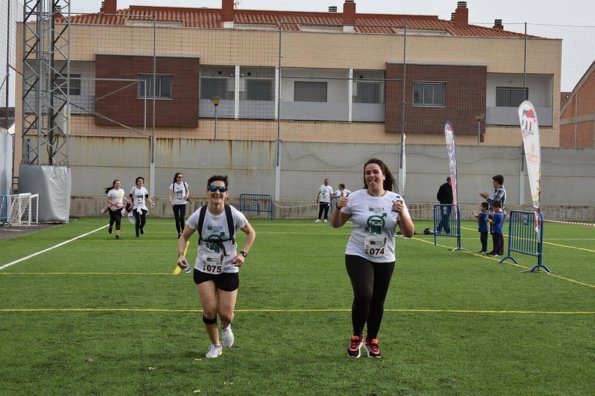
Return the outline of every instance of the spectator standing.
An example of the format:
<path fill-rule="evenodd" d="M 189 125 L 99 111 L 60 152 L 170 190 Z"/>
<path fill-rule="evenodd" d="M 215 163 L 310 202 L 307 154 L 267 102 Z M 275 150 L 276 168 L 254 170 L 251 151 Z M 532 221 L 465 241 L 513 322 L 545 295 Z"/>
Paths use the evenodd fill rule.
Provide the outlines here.
<path fill-rule="evenodd" d="M 450 234 L 450 217 L 452 208 L 453 200 L 453 193 L 452 189 L 451 178 L 447 176 L 446 182 L 441 185 L 437 193 L 437 199 L 440 204 L 440 220 L 435 233 L 441 233 L 443 229 L 446 234 Z"/>
<path fill-rule="evenodd" d="M 331 198 L 334 194 L 332 186 L 330 186 L 328 178 L 325 178 L 317 193 L 317 197 L 316 201 L 319 206 L 319 210 L 317 219 L 315 221 L 316 223 L 320 222 L 324 217 L 324 223 L 327 223 L 328 215 L 330 206 Z"/>
<path fill-rule="evenodd" d="M 492 205 L 494 211 L 491 218 L 489 220 L 492 226 L 493 251 L 488 254 L 491 256 L 499 256 L 503 254 L 502 248 L 504 243 L 503 240 L 504 213 L 501 207 L 500 201 L 494 201 Z"/>
<path fill-rule="evenodd" d="M 494 190 L 493 194 L 489 194 L 488 192 L 482 192 L 478 194 L 485 199 L 488 203 L 490 212 L 490 217 L 493 213 L 494 202 L 500 202 L 500 205 L 505 218 L 506 214 L 505 209 L 506 194 L 506 190 L 503 186 L 504 178 L 502 175 L 496 175 L 492 177 L 492 183 Z M 502 237 L 501 241 L 502 245 L 499 250 L 503 252 L 504 250 L 504 240 Z M 490 232 L 492 232 L 493 225 L 490 221 Z"/>
<path fill-rule="evenodd" d="M 478 230 L 480 234 L 481 249 L 479 253 L 487 253 L 487 244 L 489 228 L 488 225 L 489 214 L 488 207 L 488 202 L 482 202 L 480 206 L 480 212 L 473 212 L 473 216 L 477 219 L 478 223 Z"/>
<path fill-rule="evenodd" d="M 345 184 L 341 183 L 340 183 L 338 188 L 339 189 L 335 191 L 334 196 L 338 198 L 348 196 L 351 192 L 350 190 L 346 189 L 346 188 Z"/>
<path fill-rule="evenodd" d="M 492 177 L 492 183 L 494 191 L 491 195 L 487 192 L 482 192 L 478 194 L 485 199 L 488 203 L 490 212 L 493 210 L 493 202 L 498 201 L 501 203 L 501 208 L 504 212 L 505 209 L 506 191 L 503 185 L 504 179 L 503 175 L 496 175 Z"/>

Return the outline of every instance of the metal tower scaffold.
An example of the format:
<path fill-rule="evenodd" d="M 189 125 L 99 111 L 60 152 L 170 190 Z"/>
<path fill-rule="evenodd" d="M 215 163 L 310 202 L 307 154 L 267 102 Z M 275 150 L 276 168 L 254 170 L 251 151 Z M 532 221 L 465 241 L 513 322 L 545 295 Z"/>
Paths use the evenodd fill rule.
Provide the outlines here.
<path fill-rule="evenodd" d="M 23 35 L 23 51 L 22 142 L 23 152 L 22 163 L 32 165 L 45 165 L 68 166 L 69 99 L 70 85 L 70 0 L 24 0 Z"/>

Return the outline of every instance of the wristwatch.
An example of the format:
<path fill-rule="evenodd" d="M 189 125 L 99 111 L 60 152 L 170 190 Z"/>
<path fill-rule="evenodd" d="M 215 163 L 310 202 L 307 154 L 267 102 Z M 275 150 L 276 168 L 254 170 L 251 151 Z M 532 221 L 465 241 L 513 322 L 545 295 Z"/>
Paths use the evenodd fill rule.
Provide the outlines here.
<path fill-rule="evenodd" d="M 248 254 L 247 252 L 242 250 L 241 252 L 240 250 L 240 254 L 245 258 L 246 258 Z"/>

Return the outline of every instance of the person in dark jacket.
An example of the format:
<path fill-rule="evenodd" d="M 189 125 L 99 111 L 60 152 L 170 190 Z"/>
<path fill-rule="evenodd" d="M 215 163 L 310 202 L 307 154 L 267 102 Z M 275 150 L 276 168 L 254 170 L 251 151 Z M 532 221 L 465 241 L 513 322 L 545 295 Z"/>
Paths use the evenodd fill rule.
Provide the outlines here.
<path fill-rule="evenodd" d="M 451 178 L 447 176 L 446 182 L 440 186 L 437 195 L 437 199 L 440 204 L 440 221 L 436 229 L 436 233 L 441 233 L 443 229 L 445 234 L 450 234 L 450 216 L 452 208 L 453 199 L 453 195 L 451 182 Z"/>

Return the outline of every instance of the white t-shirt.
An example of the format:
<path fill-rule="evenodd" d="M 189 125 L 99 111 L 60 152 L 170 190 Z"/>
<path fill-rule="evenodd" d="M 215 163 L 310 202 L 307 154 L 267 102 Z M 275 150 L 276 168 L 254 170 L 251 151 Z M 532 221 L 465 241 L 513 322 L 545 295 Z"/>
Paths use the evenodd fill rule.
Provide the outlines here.
<path fill-rule="evenodd" d="M 148 209 L 146 205 L 146 197 L 148 197 L 148 192 L 145 187 L 141 187 L 140 189 L 135 186 L 130 190 L 130 194 L 132 195 L 133 201 L 133 208 L 135 209 L 140 208 L 148 211 Z"/>
<path fill-rule="evenodd" d="M 347 244 L 345 254 L 359 256 L 373 262 L 390 262 L 395 261 L 395 230 L 400 215 L 392 210 L 393 201 L 402 199 L 400 195 L 388 190 L 382 197 L 370 196 L 365 188 L 351 193 L 348 197 L 348 203 L 346 207 L 341 208 L 342 213 L 351 214 L 352 232 Z"/>
<path fill-rule="evenodd" d="M 188 184 L 184 182 L 182 183 L 172 183 L 169 188 L 173 193 L 173 202 L 171 202 L 175 205 L 186 205 L 187 203 L 186 195 L 188 190 Z"/>
<path fill-rule="evenodd" d="M 232 259 L 237 255 L 236 246 L 229 238 L 229 233 L 225 211 L 217 215 L 212 214 L 207 208 L 205 215 L 202 232 L 201 243 L 199 244 L 197 256 L 195 263 L 195 268 L 202 272 L 217 274 L 222 272 L 229 273 L 235 273 L 239 272 L 239 268 L 231 263 Z M 249 223 L 244 214 L 237 210 L 235 207 L 231 206 L 234 228 L 234 239 L 237 234 L 237 230 Z M 200 208 L 187 218 L 186 224 L 189 228 L 197 230 L 200 213 Z M 216 241 L 220 239 L 224 249 L 221 248 L 221 244 L 208 241 Z"/>
<path fill-rule="evenodd" d="M 324 184 L 320 186 L 319 191 L 319 202 L 323 202 L 330 203 L 331 197 L 332 192 L 333 194 L 333 189 L 330 185 L 326 186 Z"/>
<path fill-rule="evenodd" d="M 123 207 L 124 198 L 125 192 L 122 188 L 116 189 L 113 188 L 108 191 L 107 196 L 109 200 L 114 204 L 109 206 L 111 210 L 116 210 Z"/>
<path fill-rule="evenodd" d="M 351 191 L 345 188 L 342 192 L 340 189 L 339 189 L 335 191 L 335 195 L 333 196 L 338 197 L 347 196 L 352 193 L 351 192 Z"/>

